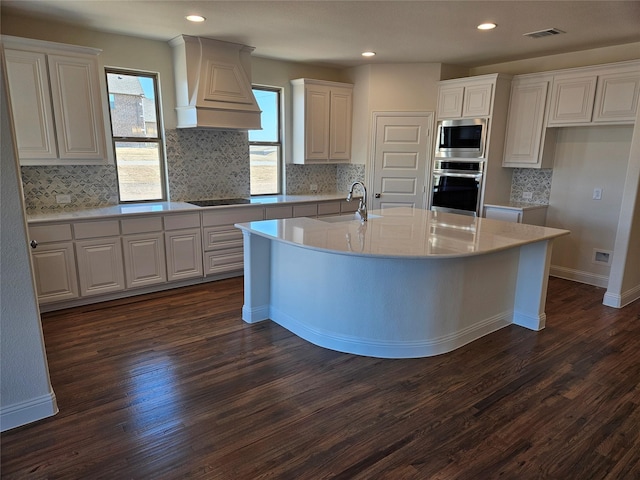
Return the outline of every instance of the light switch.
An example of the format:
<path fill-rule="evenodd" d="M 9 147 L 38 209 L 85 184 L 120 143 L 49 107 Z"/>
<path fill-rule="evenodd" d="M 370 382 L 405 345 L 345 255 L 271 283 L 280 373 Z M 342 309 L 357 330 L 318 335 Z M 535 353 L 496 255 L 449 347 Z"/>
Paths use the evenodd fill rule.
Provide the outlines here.
<path fill-rule="evenodd" d="M 593 199 L 596 200 L 601 200 L 602 196 L 602 188 L 594 188 L 593 193 Z"/>

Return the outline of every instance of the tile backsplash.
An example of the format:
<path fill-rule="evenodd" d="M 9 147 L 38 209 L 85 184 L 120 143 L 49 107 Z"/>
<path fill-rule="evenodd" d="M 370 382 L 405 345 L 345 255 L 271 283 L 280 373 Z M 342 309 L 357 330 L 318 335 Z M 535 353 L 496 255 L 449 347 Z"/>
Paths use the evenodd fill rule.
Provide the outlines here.
<path fill-rule="evenodd" d="M 245 197 L 250 195 L 250 171 L 248 154 L 249 146 L 246 132 L 202 129 L 178 129 L 166 131 L 168 181 L 171 200 L 180 201 L 213 198 Z M 70 166 L 22 166 L 21 171 L 27 213 L 114 205 L 118 203 L 117 178 L 115 166 L 74 165 Z M 293 195 L 298 194 L 347 192 L 352 182 L 365 179 L 365 166 L 360 164 L 300 165 L 286 164 L 284 170 L 287 194 Z M 511 201 L 539 204 L 548 203 L 551 185 L 552 170 L 514 169 L 511 191 Z M 71 204 L 57 204 L 56 195 L 70 195 Z M 532 199 L 522 199 L 523 192 L 532 192 Z M 313 184 L 317 190 L 312 191 Z"/>
<path fill-rule="evenodd" d="M 247 133 L 240 131 L 194 129 L 167 130 L 166 137 L 169 190 L 172 201 L 197 200 L 201 199 L 246 197 L 250 195 L 250 184 L 249 145 Z"/>
<path fill-rule="evenodd" d="M 551 190 L 552 174 L 552 169 L 519 169 L 515 168 L 513 173 L 510 198 L 511 202 L 517 202 L 535 204 L 548 204 Z M 529 191 L 532 195 L 532 199 L 524 199 L 522 194 Z"/>

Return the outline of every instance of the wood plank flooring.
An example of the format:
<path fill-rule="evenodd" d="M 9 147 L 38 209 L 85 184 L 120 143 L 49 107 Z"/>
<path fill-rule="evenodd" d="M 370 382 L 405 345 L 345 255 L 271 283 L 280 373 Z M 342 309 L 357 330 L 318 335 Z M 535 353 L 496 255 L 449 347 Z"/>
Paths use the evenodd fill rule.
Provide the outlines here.
<path fill-rule="evenodd" d="M 241 277 L 142 297 L 44 314 L 43 323 L 52 381 L 61 412 L 57 416 L 1 434 L 1 474 L 3 479 L 348 479 L 640 479 L 640 301 L 620 310 L 602 306 L 603 289 L 552 278 L 549 285 L 547 329 L 538 333 L 512 325 L 448 354 L 425 359 L 389 360 L 361 357 L 326 350 L 305 342 L 272 322 L 249 325 L 241 321 L 242 281 Z"/>

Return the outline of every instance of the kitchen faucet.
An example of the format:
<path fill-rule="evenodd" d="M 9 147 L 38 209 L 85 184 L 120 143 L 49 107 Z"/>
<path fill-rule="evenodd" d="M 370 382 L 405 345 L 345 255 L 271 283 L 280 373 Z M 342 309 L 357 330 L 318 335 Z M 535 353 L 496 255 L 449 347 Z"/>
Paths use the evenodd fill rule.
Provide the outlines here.
<path fill-rule="evenodd" d="M 351 185 L 346 201 L 351 201 L 352 199 L 354 187 L 358 184 L 362 187 L 364 194 L 360 200 L 359 205 L 357 210 L 357 214 L 363 222 L 367 222 L 367 209 L 366 205 L 367 199 L 367 191 L 365 186 L 363 182 L 357 181 Z"/>

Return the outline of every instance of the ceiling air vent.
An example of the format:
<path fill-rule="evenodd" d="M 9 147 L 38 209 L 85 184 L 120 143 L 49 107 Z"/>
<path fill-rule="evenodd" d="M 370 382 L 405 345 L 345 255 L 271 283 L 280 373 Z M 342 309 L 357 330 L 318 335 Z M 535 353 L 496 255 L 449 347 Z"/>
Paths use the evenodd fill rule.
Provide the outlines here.
<path fill-rule="evenodd" d="M 527 33 L 523 34 L 523 36 L 531 38 L 539 38 L 551 36 L 560 34 L 565 33 L 567 33 L 557 28 L 551 28 L 549 29 L 541 30 Z"/>

